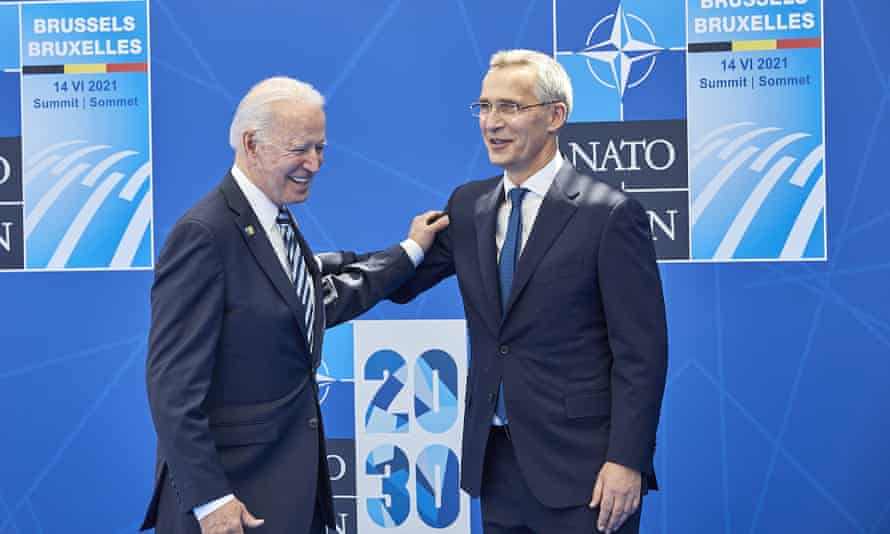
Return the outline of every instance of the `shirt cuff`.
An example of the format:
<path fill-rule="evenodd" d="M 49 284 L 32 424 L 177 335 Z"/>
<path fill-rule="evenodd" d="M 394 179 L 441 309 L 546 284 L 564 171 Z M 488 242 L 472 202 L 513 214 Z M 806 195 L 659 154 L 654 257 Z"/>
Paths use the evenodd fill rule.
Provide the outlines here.
<path fill-rule="evenodd" d="M 217 510 L 234 499 L 234 494 L 229 494 L 202 505 L 193 508 L 193 512 L 198 522 L 211 513 Z"/>
<path fill-rule="evenodd" d="M 422 262 L 425 254 L 423 248 L 412 239 L 409 238 L 401 242 L 400 244 L 411 260 L 415 268 L 419 266 Z"/>

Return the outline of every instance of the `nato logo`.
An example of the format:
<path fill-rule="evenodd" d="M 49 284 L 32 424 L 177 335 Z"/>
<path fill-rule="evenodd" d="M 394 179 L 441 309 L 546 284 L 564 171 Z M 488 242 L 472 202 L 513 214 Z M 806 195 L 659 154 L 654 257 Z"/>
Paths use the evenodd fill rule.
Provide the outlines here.
<path fill-rule="evenodd" d="M 106 144 L 94 144 L 77 138 L 42 148 L 26 157 L 23 176 L 26 205 L 24 227 L 28 269 L 117 269 L 148 268 L 152 266 L 151 234 L 152 198 L 150 186 L 151 164 L 146 154 L 134 150 L 118 149 Z"/>
<path fill-rule="evenodd" d="M 316 372 L 316 380 L 319 387 L 319 396 L 326 437 L 330 439 L 355 439 L 355 403 L 353 337 L 353 326 L 348 323 L 326 330 L 323 348 L 323 360 Z"/>
<path fill-rule="evenodd" d="M 576 3 L 558 2 L 556 11 L 557 45 L 556 55 L 572 79 L 575 104 L 569 122 L 682 119 L 686 116 L 685 91 L 685 3 L 674 0 L 655 2 L 648 0 L 626 0 L 619 2 Z"/>

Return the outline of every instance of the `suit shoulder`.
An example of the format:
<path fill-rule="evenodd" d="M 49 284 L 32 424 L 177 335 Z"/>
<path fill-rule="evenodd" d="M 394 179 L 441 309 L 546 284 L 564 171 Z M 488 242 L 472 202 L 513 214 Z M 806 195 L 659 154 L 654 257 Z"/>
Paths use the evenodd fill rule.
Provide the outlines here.
<path fill-rule="evenodd" d="M 455 189 L 452 194 L 452 201 L 474 201 L 480 196 L 491 191 L 495 187 L 502 181 L 503 177 L 499 175 L 490 178 L 466 182 Z"/>
<path fill-rule="evenodd" d="M 176 222 L 176 226 L 180 226 L 190 224 L 195 224 L 204 228 L 212 233 L 217 234 L 229 227 L 231 218 L 226 216 L 228 209 L 224 197 L 218 188 L 214 188 L 187 210 Z"/>
<path fill-rule="evenodd" d="M 595 178 L 587 174 L 576 173 L 575 178 L 578 185 L 579 195 L 578 201 L 580 205 L 598 208 L 606 210 L 610 212 L 619 206 L 624 205 L 635 208 L 642 208 L 638 201 L 611 185 Z"/>

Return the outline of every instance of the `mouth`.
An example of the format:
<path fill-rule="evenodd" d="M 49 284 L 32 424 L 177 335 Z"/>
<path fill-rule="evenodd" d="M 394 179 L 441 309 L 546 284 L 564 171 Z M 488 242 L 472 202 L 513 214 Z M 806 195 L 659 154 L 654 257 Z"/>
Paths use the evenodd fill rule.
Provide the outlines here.
<path fill-rule="evenodd" d="M 503 148 L 513 141 L 507 139 L 490 137 L 488 140 L 489 147 L 494 150 L 499 150 Z"/>
<path fill-rule="evenodd" d="M 288 175 L 287 178 L 294 183 L 301 185 L 308 185 L 312 181 L 312 177 L 301 177 L 290 175 Z"/>

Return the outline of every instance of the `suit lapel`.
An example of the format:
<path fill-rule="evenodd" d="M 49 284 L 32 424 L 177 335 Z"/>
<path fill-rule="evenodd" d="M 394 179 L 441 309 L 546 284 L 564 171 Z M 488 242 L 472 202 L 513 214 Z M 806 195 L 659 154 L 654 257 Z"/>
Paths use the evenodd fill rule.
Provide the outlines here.
<path fill-rule="evenodd" d="M 484 317 L 492 319 L 490 326 L 495 333 L 501 316 L 501 309 L 497 259 L 497 250 L 495 238 L 497 215 L 500 204 L 504 197 L 502 181 L 498 178 L 489 192 L 478 198 L 475 211 L 475 221 L 478 252 L 478 260 L 484 293 L 484 301 L 488 308 L 488 313 L 482 313 Z"/>
<path fill-rule="evenodd" d="M 227 202 L 234 213 L 234 220 L 248 248 L 261 268 L 290 309 L 304 340 L 308 340 L 304 319 L 300 312 L 300 307 L 294 286 L 282 267 L 281 263 L 262 226 L 231 174 L 223 180 L 220 188 Z"/>
<path fill-rule="evenodd" d="M 575 172 L 571 164 L 566 160 L 560 168 L 540 207 L 531 232 L 519 259 L 508 302 L 502 316 L 503 322 L 537 267 L 577 208 L 574 199 L 578 196 L 577 185 L 574 180 Z"/>

